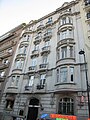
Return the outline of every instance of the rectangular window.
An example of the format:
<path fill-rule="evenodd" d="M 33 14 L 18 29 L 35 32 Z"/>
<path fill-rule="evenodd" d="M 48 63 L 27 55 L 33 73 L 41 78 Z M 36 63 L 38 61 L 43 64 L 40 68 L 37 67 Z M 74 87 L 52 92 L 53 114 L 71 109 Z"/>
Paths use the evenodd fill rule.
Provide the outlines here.
<path fill-rule="evenodd" d="M 19 54 L 22 54 L 24 49 L 23 45 L 22 47 L 19 48 Z"/>
<path fill-rule="evenodd" d="M 49 46 L 50 45 L 50 41 L 46 41 L 45 44 L 45 46 Z"/>
<path fill-rule="evenodd" d="M 73 52 L 73 46 L 70 46 L 70 57 L 74 57 Z"/>
<path fill-rule="evenodd" d="M 61 59 L 60 58 L 60 54 L 58 49 L 57 54 L 57 60 Z"/>
<path fill-rule="evenodd" d="M 59 81 L 59 69 L 57 69 L 57 84 Z"/>
<path fill-rule="evenodd" d="M 68 71 L 67 67 L 63 67 L 65 68 L 61 68 L 60 71 L 60 81 L 63 82 L 67 82 L 67 79 Z"/>
<path fill-rule="evenodd" d="M 16 60 L 15 63 L 15 69 L 22 69 L 24 64 L 24 60 L 22 59 L 18 59 L 20 60 Z"/>
<path fill-rule="evenodd" d="M 65 24 L 66 24 L 66 18 L 65 16 L 62 20 L 62 25 Z"/>
<path fill-rule="evenodd" d="M 34 50 L 39 50 L 39 45 L 35 45 Z"/>
<path fill-rule="evenodd" d="M 61 32 L 60 35 L 60 40 L 67 38 L 67 30 L 65 30 Z"/>
<path fill-rule="evenodd" d="M 24 60 L 21 60 L 20 63 L 20 68 L 22 69 L 24 64 Z"/>
<path fill-rule="evenodd" d="M 62 57 L 62 59 L 67 57 L 67 47 L 66 46 L 61 48 L 62 50 L 61 49 L 62 55 L 61 59 Z"/>
<path fill-rule="evenodd" d="M 73 75 L 74 77 L 74 67 L 70 67 L 70 81 L 73 82 L 74 80 Z"/>
<path fill-rule="evenodd" d="M 40 77 L 40 85 L 44 85 L 45 83 L 46 78 L 46 74 L 42 74 Z"/>
<path fill-rule="evenodd" d="M 51 23 L 52 21 L 52 17 L 48 18 L 48 23 Z"/>
<path fill-rule="evenodd" d="M 48 61 L 47 56 L 43 56 L 43 64 L 47 64 Z"/>
<path fill-rule="evenodd" d="M 35 76 L 31 76 L 29 77 L 29 81 L 28 85 L 31 86 L 33 85 L 34 77 Z"/>
<path fill-rule="evenodd" d="M 20 60 L 16 60 L 15 63 L 15 69 L 21 68 L 20 67 Z"/>
<path fill-rule="evenodd" d="M 68 36 L 69 38 L 73 38 L 73 31 L 71 30 L 69 30 L 69 35 Z"/>
<path fill-rule="evenodd" d="M 36 66 L 37 64 L 37 60 L 38 59 L 34 58 L 32 60 L 32 66 Z"/>

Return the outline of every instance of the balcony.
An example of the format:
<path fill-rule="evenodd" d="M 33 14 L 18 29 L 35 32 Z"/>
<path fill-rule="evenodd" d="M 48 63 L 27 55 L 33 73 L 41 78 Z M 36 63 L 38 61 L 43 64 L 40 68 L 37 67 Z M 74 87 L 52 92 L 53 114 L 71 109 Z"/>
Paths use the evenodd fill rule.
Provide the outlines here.
<path fill-rule="evenodd" d="M 63 39 L 58 41 L 57 43 L 57 47 L 59 47 L 65 44 L 70 44 L 74 45 L 75 43 L 74 39 L 71 35 L 71 37 L 67 37 Z"/>
<path fill-rule="evenodd" d="M 42 30 L 44 26 L 45 25 L 40 25 L 37 27 L 37 31 Z"/>
<path fill-rule="evenodd" d="M 18 93 L 18 86 L 8 86 L 7 89 L 6 93 Z"/>
<path fill-rule="evenodd" d="M 38 35 L 38 36 L 35 37 L 34 44 L 39 44 L 41 41 L 42 37 Z"/>
<path fill-rule="evenodd" d="M 64 29 L 65 30 L 66 29 L 67 31 L 67 27 L 69 29 L 73 29 L 73 24 L 71 23 L 64 23 L 66 24 L 59 25 L 58 30 L 58 31 L 62 31 Z"/>
<path fill-rule="evenodd" d="M 29 72 L 35 72 L 36 70 L 36 66 L 30 66 L 29 68 Z"/>
<path fill-rule="evenodd" d="M 9 63 L 5 64 L 1 64 L 0 66 L 0 70 L 5 69 L 9 67 Z"/>
<path fill-rule="evenodd" d="M 64 10 L 66 11 L 62 11 L 60 15 L 60 17 L 70 15 L 73 13 L 69 10 Z"/>
<path fill-rule="evenodd" d="M 42 55 L 45 53 L 49 54 L 50 52 L 50 46 L 46 46 L 42 48 L 41 56 Z"/>
<path fill-rule="evenodd" d="M 14 73 L 16 73 L 21 74 L 21 73 L 23 69 L 23 67 L 14 67 L 12 71 Z"/>
<path fill-rule="evenodd" d="M 44 84 L 42 85 L 38 84 L 37 87 L 38 90 L 43 89 L 44 89 Z"/>
<path fill-rule="evenodd" d="M 31 58 L 35 56 L 36 57 L 40 56 L 39 55 L 39 50 L 33 50 L 32 53 Z"/>
<path fill-rule="evenodd" d="M 44 35 L 43 39 L 46 41 L 51 39 L 52 35 L 52 32 L 46 32 Z"/>
<path fill-rule="evenodd" d="M 36 85 L 36 88 L 35 93 L 45 93 L 47 89 L 47 84 L 46 83 L 44 84 L 40 84 L 40 83 Z"/>
<path fill-rule="evenodd" d="M 4 52 L 0 54 L 0 59 L 4 59 L 5 58 L 13 55 L 13 52 Z"/>
<path fill-rule="evenodd" d="M 53 22 L 52 21 L 48 21 L 47 23 L 46 21 L 46 27 L 51 26 Z"/>
<path fill-rule="evenodd" d="M 33 84 L 32 86 L 26 85 L 25 87 L 25 91 L 23 92 L 27 93 L 25 92 L 32 93 L 33 92 L 34 86 Z"/>
<path fill-rule="evenodd" d="M 25 58 L 26 57 L 26 53 L 18 53 L 16 57 L 17 58 Z"/>
<path fill-rule="evenodd" d="M 29 40 L 27 41 L 28 40 L 24 40 L 19 44 L 22 45 L 29 45 Z"/>
<path fill-rule="evenodd" d="M 55 85 L 55 92 L 59 92 L 72 91 L 77 91 L 78 90 L 77 87 L 76 83 L 58 83 L 56 84 Z"/>
<path fill-rule="evenodd" d="M 39 67 L 39 71 L 43 71 L 48 69 L 48 64 L 40 64 Z"/>

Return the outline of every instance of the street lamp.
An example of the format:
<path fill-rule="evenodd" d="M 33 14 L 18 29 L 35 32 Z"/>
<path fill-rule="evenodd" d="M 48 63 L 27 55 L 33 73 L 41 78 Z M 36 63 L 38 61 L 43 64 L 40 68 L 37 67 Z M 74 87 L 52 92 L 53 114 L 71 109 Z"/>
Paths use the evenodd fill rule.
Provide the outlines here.
<path fill-rule="evenodd" d="M 86 63 L 85 52 L 86 51 L 83 50 L 79 51 L 79 54 L 84 56 L 85 69 L 86 82 L 87 88 L 87 93 L 88 103 L 88 107 L 89 117 L 90 119 L 90 106 L 89 93 L 89 86 L 88 82 L 87 69 Z"/>

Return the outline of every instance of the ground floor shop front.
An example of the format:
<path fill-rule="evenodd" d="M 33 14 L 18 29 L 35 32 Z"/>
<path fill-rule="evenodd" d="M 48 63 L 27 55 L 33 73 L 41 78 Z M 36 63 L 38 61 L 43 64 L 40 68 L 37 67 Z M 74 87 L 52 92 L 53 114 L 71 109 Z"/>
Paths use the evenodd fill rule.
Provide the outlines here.
<path fill-rule="evenodd" d="M 40 93 L 28 94 L 30 93 L 24 94 L 7 94 L 3 95 L 2 101 L 0 107 L 0 111 L 2 118 L 1 120 L 20 120 L 16 118 L 20 118 L 22 120 L 36 120 L 38 117 L 39 119 L 42 114 L 57 114 L 68 115 L 72 115 L 77 116 L 77 119 L 80 120 L 87 120 L 88 116 L 88 110 L 87 97 L 85 92 L 81 93 L 83 92 L 53 92 L 49 93 Z"/>

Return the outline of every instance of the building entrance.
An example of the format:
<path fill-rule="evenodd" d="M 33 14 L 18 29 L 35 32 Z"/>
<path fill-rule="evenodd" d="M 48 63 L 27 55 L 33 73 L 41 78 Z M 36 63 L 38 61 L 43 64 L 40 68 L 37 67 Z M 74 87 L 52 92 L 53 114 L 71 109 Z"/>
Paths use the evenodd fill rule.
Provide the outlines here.
<path fill-rule="evenodd" d="M 39 101 L 38 99 L 34 98 L 32 98 L 29 103 L 28 114 L 27 116 L 27 120 L 36 120 L 38 115 Z"/>

